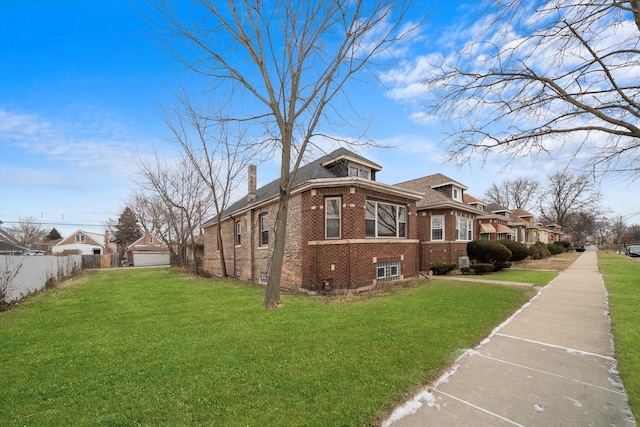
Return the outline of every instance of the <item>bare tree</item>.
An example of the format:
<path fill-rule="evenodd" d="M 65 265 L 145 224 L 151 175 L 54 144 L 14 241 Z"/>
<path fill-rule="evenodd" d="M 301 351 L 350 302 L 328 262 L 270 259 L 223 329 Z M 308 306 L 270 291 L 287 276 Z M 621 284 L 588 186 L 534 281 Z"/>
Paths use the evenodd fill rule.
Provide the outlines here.
<path fill-rule="evenodd" d="M 179 105 L 165 114 L 165 122 L 172 133 L 172 139 L 178 142 L 195 170 L 210 190 L 212 195 L 212 202 L 217 223 L 217 235 L 218 245 L 221 262 L 221 276 L 227 276 L 222 230 L 222 214 L 229 204 L 230 199 L 240 182 L 240 178 L 250 162 L 259 160 L 257 155 L 248 149 L 252 146 L 246 142 L 247 133 L 245 128 L 239 127 L 231 131 L 231 121 L 219 116 L 219 111 L 203 110 L 195 105 L 185 92 L 180 98 Z"/>
<path fill-rule="evenodd" d="M 229 1 L 199 0 L 190 12 L 195 21 L 183 16 L 166 0 L 153 1 L 166 23 L 165 28 L 182 43 L 178 58 L 188 69 L 212 80 L 211 93 L 222 91 L 225 83 L 240 103 L 245 99 L 254 114 L 238 119 L 256 122 L 263 126 L 268 142 L 280 155 L 279 203 L 274 230 L 275 237 L 273 253 L 268 271 L 268 281 L 264 302 L 265 309 L 280 306 L 280 282 L 285 246 L 285 238 L 289 198 L 298 169 L 313 138 L 322 133 L 320 123 L 331 125 L 331 121 L 345 117 L 333 108 L 348 82 L 377 58 L 414 31 L 415 26 L 405 26 L 403 22 L 410 3 L 406 0 L 360 0 L 346 1 L 286 0 L 267 2 L 255 0 Z"/>
<path fill-rule="evenodd" d="M 196 245 L 195 241 L 203 216 L 209 212 L 211 201 L 209 190 L 189 160 L 185 158 L 181 158 L 173 165 L 161 161 L 156 154 L 154 161 L 141 161 L 144 181 L 140 183 L 142 188 L 156 195 L 164 202 L 166 218 L 170 227 L 174 230 L 178 251 L 179 264 L 183 265 L 186 245 L 191 244 L 192 253 L 196 255 Z M 194 259 L 194 271 L 198 272 L 197 263 Z M 171 242 L 164 242 L 171 246 Z"/>
<path fill-rule="evenodd" d="M 616 175 L 632 179 L 640 175 L 640 87 L 637 70 L 640 59 L 640 1 L 548 0 L 492 0 L 485 15 L 470 33 L 468 41 L 457 49 L 458 54 L 433 59 L 433 73 L 426 82 L 431 95 L 429 113 L 448 117 L 452 126 L 446 142 L 450 159 L 462 163 L 469 162 L 473 156 L 481 155 L 485 162 L 489 153 L 506 154 L 511 162 L 525 155 L 545 153 L 564 162 L 582 163 L 587 172 Z"/>
<path fill-rule="evenodd" d="M 46 237 L 47 231 L 43 229 L 41 224 L 37 222 L 35 218 L 31 216 L 20 217 L 16 225 L 10 228 L 10 232 L 20 245 L 31 248 L 42 242 Z"/>
<path fill-rule="evenodd" d="M 540 182 L 534 179 L 521 178 L 517 178 L 513 180 L 505 180 L 499 185 L 493 182 L 489 189 L 484 193 L 485 201 L 492 203 L 496 203 L 510 209 L 521 209 L 529 211 L 534 208 L 540 193 Z"/>
<path fill-rule="evenodd" d="M 571 215 L 583 211 L 592 212 L 596 217 L 601 213 L 600 202 L 601 196 L 598 187 L 589 174 L 574 175 L 565 170 L 551 174 L 547 178 L 547 185 L 540 200 L 540 212 L 543 219 L 549 221 L 554 222 L 563 227 L 568 226 L 568 221 Z"/>

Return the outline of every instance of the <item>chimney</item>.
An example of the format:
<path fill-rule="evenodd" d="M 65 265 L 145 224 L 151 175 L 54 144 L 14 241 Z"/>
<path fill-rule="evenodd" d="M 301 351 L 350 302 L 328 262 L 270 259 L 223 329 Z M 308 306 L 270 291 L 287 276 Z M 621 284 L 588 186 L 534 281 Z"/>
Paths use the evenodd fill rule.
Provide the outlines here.
<path fill-rule="evenodd" d="M 257 193 L 257 169 L 256 165 L 248 165 L 248 190 L 247 201 L 251 202 L 256 199 Z"/>

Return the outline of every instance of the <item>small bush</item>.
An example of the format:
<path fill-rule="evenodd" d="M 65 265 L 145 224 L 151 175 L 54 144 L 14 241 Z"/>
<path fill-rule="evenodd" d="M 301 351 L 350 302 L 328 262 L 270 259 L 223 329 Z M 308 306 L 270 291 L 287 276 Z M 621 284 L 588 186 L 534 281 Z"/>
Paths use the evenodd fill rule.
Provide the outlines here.
<path fill-rule="evenodd" d="M 512 255 L 511 251 L 505 246 L 497 241 L 483 240 L 475 240 L 467 243 L 467 253 L 469 257 L 477 263 L 490 263 L 494 265 L 500 265 L 506 261 L 508 261 Z"/>
<path fill-rule="evenodd" d="M 540 250 L 538 246 L 534 245 L 533 245 L 529 248 L 531 256 L 531 257 L 533 260 L 537 260 L 541 258 Z"/>
<path fill-rule="evenodd" d="M 457 264 L 453 263 L 441 263 L 439 264 L 435 264 L 430 266 L 429 270 L 433 272 L 434 275 L 444 275 L 453 270 L 457 268 Z"/>
<path fill-rule="evenodd" d="M 583 247 L 577 247 L 575 248 L 576 252 L 585 252 L 585 248 Z"/>
<path fill-rule="evenodd" d="M 502 244 L 508 248 L 512 252 L 512 256 L 508 260 L 513 262 L 518 261 L 524 260 L 530 256 L 530 252 L 528 248 L 523 244 L 513 240 L 503 239 L 505 240 L 498 240 L 498 242 Z"/>
<path fill-rule="evenodd" d="M 564 251 L 566 252 L 570 250 L 572 245 L 571 246 L 571 242 L 567 241 L 558 241 L 553 244 L 555 244 L 560 246 L 563 247 Z"/>
<path fill-rule="evenodd" d="M 469 274 L 472 270 L 471 267 L 461 267 L 460 269 L 461 273 L 465 274 Z"/>
<path fill-rule="evenodd" d="M 542 259 L 547 258 L 552 255 L 551 254 L 545 243 L 538 241 L 533 245 L 529 248 L 532 254 L 532 258 L 535 259 Z M 533 254 L 535 249 L 533 248 L 537 248 L 538 254 L 538 258 L 533 257 Z"/>
<path fill-rule="evenodd" d="M 547 244 L 547 247 L 549 251 L 553 256 L 561 254 L 564 252 L 563 247 L 559 245 L 555 244 Z"/>
<path fill-rule="evenodd" d="M 471 265 L 471 269 L 473 270 L 474 274 L 479 275 L 486 273 L 493 272 L 495 268 L 493 264 L 489 263 L 479 263 Z"/>

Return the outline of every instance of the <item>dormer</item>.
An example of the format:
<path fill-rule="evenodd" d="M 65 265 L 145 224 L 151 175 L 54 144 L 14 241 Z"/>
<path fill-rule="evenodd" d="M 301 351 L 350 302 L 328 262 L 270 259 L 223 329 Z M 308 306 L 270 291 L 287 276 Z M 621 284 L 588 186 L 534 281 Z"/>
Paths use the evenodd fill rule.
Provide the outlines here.
<path fill-rule="evenodd" d="M 430 186 L 432 188 L 457 202 L 463 203 L 464 191 L 468 189 L 468 188 L 454 181 L 450 181 Z"/>
<path fill-rule="evenodd" d="M 322 166 L 328 169 L 339 168 L 342 170 L 340 174 L 346 177 L 351 177 L 375 181 L 376 172 L 380 171 L 382 168 L 378 165 L 363 158 L 357 158 L 345 153 L 324 162 Z"/>

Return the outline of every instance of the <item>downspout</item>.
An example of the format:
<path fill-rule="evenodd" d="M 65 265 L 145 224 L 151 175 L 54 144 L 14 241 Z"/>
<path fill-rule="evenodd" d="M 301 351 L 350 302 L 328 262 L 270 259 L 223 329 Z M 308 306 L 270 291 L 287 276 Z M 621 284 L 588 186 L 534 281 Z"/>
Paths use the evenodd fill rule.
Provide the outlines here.
<path fill-rule="evenodd" d="M 232 237 L 233 241 L 233 277 L 236 278 L 236 270 L 237 272 L 236 265 L 236 246 L 235 242 L 236 238 L 236 222 L 234 216 L 231 215 L 230 217 L 232 221 L 232 225 L 233 233 Z"/>

